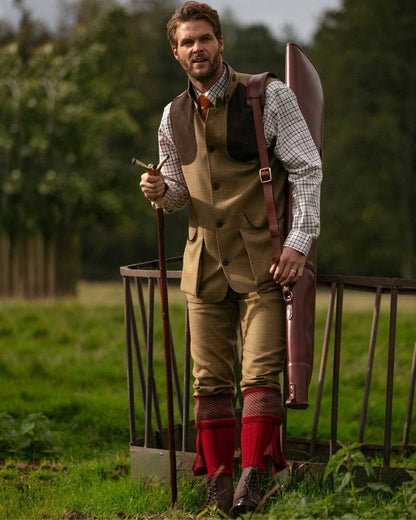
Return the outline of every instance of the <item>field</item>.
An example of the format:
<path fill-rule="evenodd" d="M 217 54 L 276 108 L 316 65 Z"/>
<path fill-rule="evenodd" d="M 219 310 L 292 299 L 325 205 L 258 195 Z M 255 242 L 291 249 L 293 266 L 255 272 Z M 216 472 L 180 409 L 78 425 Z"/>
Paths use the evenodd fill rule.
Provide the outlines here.
<path fill-rule="evenodd" d="M 178 506 L 171 510 L 169 487 L 159 482 L 132 482 L 128 455 L 129 438 L 122 281 L 112 284 L 81 283 L 76 299 L 55 301 L 3 301 L 0 314 L 0 518 L 33 519 L 146 518 L 191 518 L 202 501 L 201 482 L 180 482 Z M 341 517 L 341 513 L 350 514 L 349 518 L 411 518 L 416 516 L 416 488 L 402 489 L 398 492 L 363 493 L 359 502 L 354 502 L 349 485 L 344 486 L 342 501 L 332 487 L 319 481 L 312 484 L 298 483 L 283 491 L 277 490 L 274 499 L 269 501 L 264 518 Z M 345 443 L 356 441 L 372 316 L 372 298 L 366 295 L 345 294 L 340 392 L 339 439 Z M 393 443 L 400 444 L 408 396 L 410 369 L 416 335 L 416 298 L 404 297 L 399 300 L 399 312 L 394 390 Z M 388 339 L 388 310 L 383 302 L 377 346 L 365 442 L 382 442 L 384 423 L 385 369 Z M 328 295 L 325 291 L 318 297 L 316 369 L 311 387 L 310 403 L 314 402 Z M 309 436 L 313 410 L 313 406 L 307 411 L 289 411 L 288 435 Z M 183 298 L 173 290 L 171 297 L 173 333 L 178 345 L 183 344 Z M 319 438 L 329 439 L 329 400 L 331 365 L 329 359 L 319 430 Z M 156 327 L 155 362 L 156 380 L 164 380 L 160 327 Z M 398 463 L 415 466 L 413 458 Z M 415 431 L 411 431 L 411 443 L 416 444 Z"/>

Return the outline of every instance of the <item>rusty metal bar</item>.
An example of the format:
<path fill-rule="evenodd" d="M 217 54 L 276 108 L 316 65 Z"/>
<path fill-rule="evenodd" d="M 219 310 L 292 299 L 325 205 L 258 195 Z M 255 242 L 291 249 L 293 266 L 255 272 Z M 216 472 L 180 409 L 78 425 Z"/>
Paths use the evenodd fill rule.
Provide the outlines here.
<path fill-rule="evenodd" d="M 385 429 L 383 454 L 383 462 L 385 467 L 389 467 L 390 463 L 391 449 L 391 433 L 392 411 L 394 377 L 395 349 L 396 324 L 397 318 L 397 301 L 398 291 L 397 287 L 392 287 L 391 298 L 389 332 L 388 360 L 386 388 L 386 398 L 385 421 Z"/>
<path fill-rule="evenodd" d="M 169 326 L 169 334 L 171 349 L 170 355 L 171 357 L 171 368 L 172 372 L 175 391 L 177 402 L 178 409 L 180 414 L 181 421 L 183 421 L 183 417 L 182 408 L 183 410 L 182 398 L 180 382 L 177 364 L 175 352 L 174 345 L 173 337 L 171 328 Z M 160 278 L 159 283 L 160 285 Z"/>
<path fill-rule="evenodd" d="M 412 364 L 411 371 L 410 384 L 408 396 L 408 402 L 403 434 L 402 452 L 405 457 L 408 450 L 410 431 L 412 411 L 413 411 L 413 406 L 415 389 L 416 379 L 416 341 L 414 345 Z"/>
<path fill-rule="evenodd" d="M 377 287 L 375 299 L 375 304 L 374 308 L 372 325 L 370 337 L 369 349 L 366 375 L 363 399 L 362 411 L 361 412 L 358 440 L 361 444 L 363 442 L 365 426 L 367 416 L 369 396 L 371 385 L 372 374 L 378 327 L 379 319 L 381 298 L 382 292 L 381 288 Z"/>
<path fill-rule="evenodd" d="M 142 330 L 145 344 L 147 340 L 147 324 L 146 309 L 144 299 L 143 290 L 140 278 L 135 277 L 134 279 L 135 281 L 136 291 L 138 299 L 138 306 L 140 313 L 142 325 Z"/>
<path fill-rule="evenodd" d="M 148 321 L 146 345 L 146 371 L 147 375 L 146 392 L 145 421 L 145 428 L 144 447 L 151 447 L 152 429 L 152 406 L 153 390 L 155 390 L 153 384 L 153 339 L 154 317 L 154 279 L 148 279 Z"/>
<path fill-rule="evenodd" d="M 344 286 L 340 281 L 337 288 L 337 296 L 336 313 L 335 328 L 333 370 L 332 391 L 331 423 L 330 448 L 329 458 L 337 452 L 337 438 L 338 416 L 339 386 L 339 373 L 340 367 L 341 345 L 342 320 L 343 304 L 343 300 Z"/>
<path fill-rule="evenodd" d="M 142 396 L 143 406 L 145 406 L 145 397 L 146 393 L 144 372 L 140 347 L 137 328 L 134 307 L 131 294 L 131 288 L 129 285 L 130 297 L 130 315 L 131 333 L 133 338 L 133 342 L 136 361 L 137 368 L 141 390 Z"/>
<path fill-rule="evenodd" d="M 134 307 L 132 304 L 132 310 L 134 321 L 134 328 L 136 353 L 137 363 L 138 367 L 139 379 L 144 407 L 146 407 L 146 380 L 144 372 L 141 352 L 139 346 L 138 334 L 134 316 Z M 135 282 L 136 292 L 138 300 L 138 308 L 141 319 L 142 326 L 142 330 L 144 342 L 146 353 L 147 351 L 147 323 L 146 310 L 144 300 L 143 291 L 140 279 L 134 278 Z M 155 409 L 158 409 L 155 402 Z"/>
<path fill-rule="evenodd" d="M 133 334 L 139 380 L 145 414 L 149 413 L 151 418 L 152 406 L 151 401 L 148 409 L 147 400 L 147 396 L 152 399 L 154 408 L 157 427 L 161 430 L 162 424 L 157 393 L 155 390 L 155 382 L 153 374 L 153 362 L 151 368 L 152 374 L 151 378 L 145 376 L 140 348 L 133 304 L 131 302 L 131 312 L 132 332 Z M 135 284 L 138 301 L 139 313 L 141 317 L 142 326 L 142 330 L 145 340 L 146 358 L 149 352 L 148 341 L 148 329 L 145 306 L 142 287 L 139 279 L 135 277 Z M 151 436 L 150 430 L 146 429 L 149 435 L 145 436 L 146 442 L 150 442 Z M 149 362 L 147 358 L 146 369 L 147 374 L 149 374 Z M 147 419 L 151 429 L 151 420 L 148 416 Z M 154 292 L 152 287 L 148 288 L 149 293 Z M 150 298 L 150 305 L 153 305 L 152 298 Z M 151 350 L 151 356 L 153 356 L 153 347 Z M 149 387 L 151 389 L 149 394 Z M 145 422 L 146 424 L 146 415 Z"/>
<path fill-rule="evenodd" d="M 156 383 L 154 375 L 153 363 L 154 347 L 153 343 L 154 331 L 154 296 L 155 284 L 153 278 L 148 278 L 148 321 L 146 347 L 147 357 L 146 362 L 147 382 L 146 389 L 145 442 L 145 447 L 150 447 L 147 443 L 151 442 L 152 434 L 152 399 L 153 401 L 157 428 L 160 432 L 162 428 L 162 422 Z"/>
<path fill-rule="evenodd" d="M 322 400 L 324 384 L 329 348 L 330 338 L 332 327 L 334 307 L 335 306 L 336 284 L 334 281 L 330 288 L 330 298 L 328 306 L 323 343 L 317 389 L 317 393 L 315 403 L 314 415 L 311 432 L 310 453 L 311 457 L 315 455 L 317 434 L 320 412 Z"/>
<path fill-rule="evenodd" d="M 189 316 L 188 311 L 188 305 L 186 301 L 185 308 L 185 337 L 184 360 L 184 394 L 182 415 L 183 419 L 182 426 L 182 451 L 186 451 L 189 443 L 189 431 L 190 409 L 190 377 L 191 367 L 190 344 Z"/>
<path fill-rule="evenodd" d="M 159 431 L 163 428 L 162 423 L 160 408 L 159 399 L 157 389 L 156 381 L 154 375 L 154 368 L 152 363 L 151 369 L 151 373 L 149 373 L 149 377 L 151 377 L 150 384 L 152 389 L 153 399 L 153 403 L 155 414 L 156 424 Z M 149 288 L 152 292 L 151 306 L 152 320 L 152 338 L 151 342 L 152 352 L 152 358 L 154 353 L 154 346 L 153 342 L 154 332 L 154 280 L 148 280 Z M 150 303 L 148 308 L 150 309 Z M 150 316 L 150 310 L 149 314 Z"/>
<path fill-rule="evenodd" d="M 123 277 L 124 293 L 124 309 L 125 327 L 126 349 L 127 377 L 128 402 L 129 404 L 129 429 L 130 445 L 133 445 L 136 441 L 135 416 L 134 388 L 132 354 L 131 333 L 131 309 L 132 303 L 131 299 L 130 282 L 129 278 Z"/>
<path fill-rule="evenodd" d="M 335 280 L 343 284 L 345 288 L 353 288 L 359 290 L 371 291 L 379 287 L 388 292 L 394 287 L 400 290 L 400 294 L 415 294 L 416 286 L 416 280 L 395 278 L 373 277 L 354 276 L 346 275 L 339 275 L 335 276 L 329 275 L 320 275 L 318 278 L 318 284 L 330 285 Z"/>

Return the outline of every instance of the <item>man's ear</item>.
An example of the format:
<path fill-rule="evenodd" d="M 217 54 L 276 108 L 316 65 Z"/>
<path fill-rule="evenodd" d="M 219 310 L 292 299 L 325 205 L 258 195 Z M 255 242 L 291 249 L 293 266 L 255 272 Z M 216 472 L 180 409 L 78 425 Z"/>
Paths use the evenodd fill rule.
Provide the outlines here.
<path fill-rule="evenodd" d="M 171 46 L 171 49 L 175 58 L 175 59 L 179 61 L 179 55 L 178 57 L 177 47 L 173 46 Z"/>
<path fill-rule="evenodd" d="M 222 54 L 224 50 L 224 38 L 222 34 L 219 40 L 218 39 L 219 43 L 219 49 L 221 53 Z"/>

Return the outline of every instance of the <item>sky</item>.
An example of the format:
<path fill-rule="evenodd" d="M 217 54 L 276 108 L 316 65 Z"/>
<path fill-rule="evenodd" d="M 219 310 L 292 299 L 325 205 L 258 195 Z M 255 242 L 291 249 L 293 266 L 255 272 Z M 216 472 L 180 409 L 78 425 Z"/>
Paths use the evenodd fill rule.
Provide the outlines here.
<path fill-rule="evenodd" d="M 224 14 L 226 10 L 231 10 L 235 18 L 242 24 L 262 23 L 268 27 L 274 36 L 278 38 L 285 34 L 284 28 L 290 26 L 300 41 L 306 43 L 311 40 L 319 22 L 320 18 L 327 9 L 340 9 L 343 0 L 204 0 L 210 5 L 217 10 L 220 16 Z M 41 19 L 53 28 L 57 19 L 59 0 L 24 0 L 24 5 L 31 11 L 35 18 Z M 0 0 L 0 18 L 5 18 L 16 22 L 18 18 L 18 12 L 13 6 L 13 0 Z M 120 3 L 128 4 L 128 0 L 120 0 Z"/>

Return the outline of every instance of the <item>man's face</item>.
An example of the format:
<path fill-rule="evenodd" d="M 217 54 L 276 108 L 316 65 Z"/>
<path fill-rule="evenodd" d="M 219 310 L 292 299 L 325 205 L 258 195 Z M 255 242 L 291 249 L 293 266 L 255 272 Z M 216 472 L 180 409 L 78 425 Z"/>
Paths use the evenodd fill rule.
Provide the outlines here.
<path fill-rule="evenodd" d="M 176 32 L 177 42 L 177 46 L 172 48 L 173 54 L 196 87 L 203 91 L 209 89 L 221 75 L 223 71 L 222 57 L 223 47 L 223 38 L 217 40 L 214 33 L 212 25 L 208 22 L 204 20 L 198 20 L 183 23 L 179 25 Z"/>

